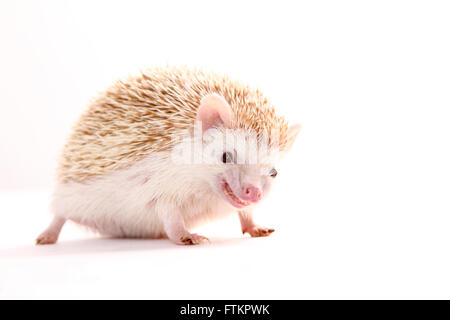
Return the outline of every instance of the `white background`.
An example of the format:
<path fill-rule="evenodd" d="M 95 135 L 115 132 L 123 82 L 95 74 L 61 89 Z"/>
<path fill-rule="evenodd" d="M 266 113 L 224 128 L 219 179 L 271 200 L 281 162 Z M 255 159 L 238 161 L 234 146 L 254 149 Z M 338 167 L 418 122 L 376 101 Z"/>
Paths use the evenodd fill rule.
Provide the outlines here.
<path fill-rule="evenodd" d="M 2 1 L 0 8 L 0 297 L 7 298 L 417 298 L 450 298 L 450 260 L 449 256 L 450 196 L 450 5 L 444 1 L 178 1 Z M 100 239 L 72 225 L 65 226 L 57 246 L 33 247 L 33 240 L 49 221 L 48 200 L 58 153 L 71 126 L 92 97 L 115 79 L 149 66 L 165 64 L 195 66 L 226 73 L 235 78 L 261 88 L 291 122 L 302 122 L 303 128 L 292 152 L 280 168 L 274 193 L 259 210 L 256 220 L 277 230 L 267 239 L 251 239 L 240 236 L 237 218 L 217 222 L 200 230 L 213 243 L 199 247 L 177 247 L 164 240 L 124 240 Z"/>

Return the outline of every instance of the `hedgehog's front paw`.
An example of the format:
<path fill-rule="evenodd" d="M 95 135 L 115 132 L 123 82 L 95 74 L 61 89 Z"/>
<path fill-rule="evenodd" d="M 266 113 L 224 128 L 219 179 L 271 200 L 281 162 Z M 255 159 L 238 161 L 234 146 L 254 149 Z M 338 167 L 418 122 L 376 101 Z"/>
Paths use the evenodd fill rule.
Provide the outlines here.
<path fill-rule="evenodd" d="M 189 234 L 180 238 L 177 244 L 184 245 L 197 245 L 201 243 L 201 242 L 208 241 L 209 243 L 209 239 L 203 236 L 195 234 Z"/>
<path fill-rule="evenodd" d="M 275 231 L 274 229 L 270 228 L 266 228 L 257 226 L 253 226 L 253 227 L 243 230 L 244 235 L 246 233 L 247 233 L 251 235 L 251 237 L 264 237 L 268 236 Z"/>

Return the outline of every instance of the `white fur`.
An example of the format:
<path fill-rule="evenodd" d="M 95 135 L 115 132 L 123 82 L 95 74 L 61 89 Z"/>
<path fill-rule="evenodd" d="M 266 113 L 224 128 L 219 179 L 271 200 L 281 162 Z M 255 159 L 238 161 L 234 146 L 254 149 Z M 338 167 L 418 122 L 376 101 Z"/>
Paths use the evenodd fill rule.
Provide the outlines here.
<path fill-rule="evenodd" d="M 190 228 L 205 220 L 211 219 L 237 211 L 212 191 L 206 181 L 195 174 L 199 170 L 192 165 L 176 165 L 170 162 L 170 154 L 161 152 L 152 154 L 133 166 L 107 175 L 85 183 L 72 183 L 61 184 L 56 187 L 52 204 L 52 208 L 55 215 L 71 220 L 94 229 L 103 234 L 120 237 L 146 237 L 155 238 L 167 236 L 164 229 L 163 219 L 168 219 L 176 210 L 181 209 L 186 227 Z"/>
<path fill-rule="evenodd" d="M 139 237 L 152 238 L 167 237 L 167 225 L 172 221 L 183 221 L 187 230 L 203 222 L 234 213 L 238 210 L 227 201 L 220 188 L 220 183 L 224 178 L 239 197 L 244 187 L 250 183 L 261 188 L 264 194 L 268 192 L 272 179 L 266 174 L 271 166 L 266 163 L 262 165 L 225 164 L 221 162 L 223 151 L 231 148 L 222 143 L 221 130 L 213 130 L 212 136 L 217 137 L 208 141 L 203 140 L 201 154 L 204 161 L 189 163 L 175 160 L 172 152 L 155 152 L 131 166 L 82 183 L 72 182 L 57 185 L 53 196 L 52 209 L 56 216 L 87 226 L 103 234 L 118 237 Z M 249 139 L 240 131 L 226 131 L 233 134 L 235 139 Z M 237 154 L 245 152 L 245 147 L 237 144 L 234 149 Z M 190 144 L 189 140 L 181 143 Z M 251 206 L 245 210 L 251 210 Z"/>

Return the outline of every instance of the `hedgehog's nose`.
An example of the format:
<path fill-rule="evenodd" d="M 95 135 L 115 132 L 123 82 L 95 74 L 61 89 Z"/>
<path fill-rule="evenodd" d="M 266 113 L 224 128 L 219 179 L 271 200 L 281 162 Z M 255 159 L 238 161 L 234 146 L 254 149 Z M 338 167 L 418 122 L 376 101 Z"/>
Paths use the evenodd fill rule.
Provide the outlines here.
<path fill-rule="evenodd" d="M 250 185 L 251 186 L 247 186 L 244 191 L 243 200 L 254 202 L 258 202 L 262 197 L 262 193 L 260 189 L 254 186 Z"/>

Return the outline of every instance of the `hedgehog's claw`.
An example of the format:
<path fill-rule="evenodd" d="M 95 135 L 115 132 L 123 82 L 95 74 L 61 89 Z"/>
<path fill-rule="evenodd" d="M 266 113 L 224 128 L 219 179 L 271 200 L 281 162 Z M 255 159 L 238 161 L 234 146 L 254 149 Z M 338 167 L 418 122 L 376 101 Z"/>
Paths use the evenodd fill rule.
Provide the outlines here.
<path fill-rule="evenodd" d="M 208 241 L 209 243 L 209 239 L 206 237 L 200 235 L 194 234 L 190 234 L 180 238 L 180 243 L 178 244 L 187 245 L 197 245 L 201 243 L 203 241 Z"/>
<path fill-rule="evenodd" d="M 245 234 L 246 233 L 250 234 L 251 237 L 266 237 L 268 236 L 276 230 L 272 228 L 267 228 L 256 226 L 253 227 L 248 229 L 246 229 L 242 232 Z"/>

